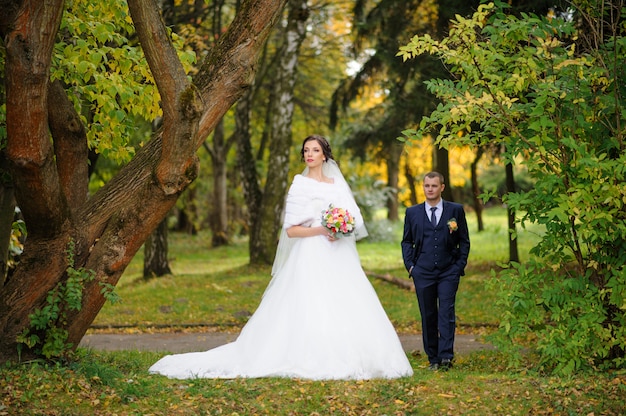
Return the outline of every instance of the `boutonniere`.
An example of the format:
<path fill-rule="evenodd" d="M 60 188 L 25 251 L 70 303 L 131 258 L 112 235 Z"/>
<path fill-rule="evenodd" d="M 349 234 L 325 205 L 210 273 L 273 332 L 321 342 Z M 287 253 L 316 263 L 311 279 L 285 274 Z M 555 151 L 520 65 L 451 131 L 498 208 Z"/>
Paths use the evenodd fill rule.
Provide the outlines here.
<path fill-rule="evenodd" d="M 458 224 L 456 219 L 455 218 L 451 218 L 447 223 L 449 230 L 450 234 L 458 230 Z"/>

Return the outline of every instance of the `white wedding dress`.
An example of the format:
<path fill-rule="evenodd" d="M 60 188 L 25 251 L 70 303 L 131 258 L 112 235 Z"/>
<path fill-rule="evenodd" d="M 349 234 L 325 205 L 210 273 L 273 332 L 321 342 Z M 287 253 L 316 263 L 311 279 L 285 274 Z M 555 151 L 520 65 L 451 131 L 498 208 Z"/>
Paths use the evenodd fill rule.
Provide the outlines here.
<path fill-rule="evenodd" d="M 348 208 L 357 219 L 357 225 L 362 225 L 361 214 L 342 176 L 332 184 L 317 181 L 297 174 L 288 194 L 283 231 L 271 282 L 265 292 L 259 306 L 234 342 L 207 351 L 164 356 L 148 370 L 172 378 L 230 378 L 285 377 L 317 380 L 391 378 L 410 376 L 413 372 L 399 339 L 374 290 L 361 267 L 354 235 L 330 241 L 324 236 L 291 239 L 283 232 L 289 226 L 297 224 L 320 225 L 322 212 L 331 202 L 337 207 Z"/>

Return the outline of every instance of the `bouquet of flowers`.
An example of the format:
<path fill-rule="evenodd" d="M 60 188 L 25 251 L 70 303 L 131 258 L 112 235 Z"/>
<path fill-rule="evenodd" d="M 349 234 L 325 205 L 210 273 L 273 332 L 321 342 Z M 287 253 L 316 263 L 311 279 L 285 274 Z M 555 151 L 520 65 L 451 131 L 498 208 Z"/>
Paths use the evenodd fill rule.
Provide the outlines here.
<path fill-rule="evenodd" d="M 322 212 L 322 224 L 331 232 L 334 237 L 340 237 L 351 234 L 354 231 L 355 223 L 354 217 L 346 209 L 334 207 L 331 203 L 328 208 Z"/>

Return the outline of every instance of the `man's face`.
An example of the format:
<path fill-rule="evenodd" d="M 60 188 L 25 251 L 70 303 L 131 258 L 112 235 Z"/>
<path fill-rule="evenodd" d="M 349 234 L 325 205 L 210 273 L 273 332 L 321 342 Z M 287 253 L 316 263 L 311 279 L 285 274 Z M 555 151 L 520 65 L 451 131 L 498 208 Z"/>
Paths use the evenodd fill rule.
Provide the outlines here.
<path fill-rule="evenodd" d="M 432 178 L 428 177 L 425 177 L 423 185 L 424 192 L 425 194 L 426 200 L 435 204 L 439 202 L 442 193 L 446 185 L 440 183 L 440 179 L 437 177 Z"/>

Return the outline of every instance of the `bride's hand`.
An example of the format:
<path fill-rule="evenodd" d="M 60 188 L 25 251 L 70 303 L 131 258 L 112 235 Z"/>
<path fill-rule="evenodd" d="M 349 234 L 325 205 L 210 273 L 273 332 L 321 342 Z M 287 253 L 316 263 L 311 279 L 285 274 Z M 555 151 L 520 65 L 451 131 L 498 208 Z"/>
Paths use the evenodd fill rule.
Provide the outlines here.
<path fill-rule="evenodd" d="M 322 226 L 319 227 L 320 231 L 320 235 L 321 234 L 326 237 L 327 240 L 330 241 L 335 241 L 336 239 L 336 238 L 326 227 Z"/>

